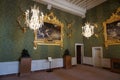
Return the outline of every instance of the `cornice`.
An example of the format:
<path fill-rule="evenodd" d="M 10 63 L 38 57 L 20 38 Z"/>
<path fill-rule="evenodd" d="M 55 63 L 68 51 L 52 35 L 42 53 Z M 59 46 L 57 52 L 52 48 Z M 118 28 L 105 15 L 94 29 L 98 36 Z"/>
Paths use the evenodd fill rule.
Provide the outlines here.
<path fill-rule="evenodd" d="M 86 9 L 79 7 L 73 4 L 66 2 L 68 1 L 62 0 L 35 0 L 33 1 L 39 2 L 43 4 L 48 5 L 48 4 L 53 5 L 51 6 L 57 9 L 59 9 L 66 12 L 79 16 L 83 18 L 84 16 L 85 18 Z"/>

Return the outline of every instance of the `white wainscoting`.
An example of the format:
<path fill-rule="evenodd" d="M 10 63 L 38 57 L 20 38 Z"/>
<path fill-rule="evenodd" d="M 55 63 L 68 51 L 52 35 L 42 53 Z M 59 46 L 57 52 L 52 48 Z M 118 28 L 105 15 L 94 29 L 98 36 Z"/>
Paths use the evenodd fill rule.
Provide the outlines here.
<path fill-rule="evenodd" d="M 0 75 L 5 75 L 18 73 L 19 67 L 19 62 L 18 61 L 15 61 L 11 62 L 0 62 Z M 44 70 L 49 68 L 49 62 L 45 59 L 41 60 L 32 60 L 31 69 L 31 71 Z M 63 67 L 63 59 L 61 58 L 55 58 L 57 59 L 53 59 L 52 64 L 52 68 L 56 68 Z M 110 68 L 110 59 L 105 58 L 103 59 L 102 60 L 102 67 Z M 86 64 L 93 65 L 92 58 L 93 57 L 83 57 L 83 64 Z M 72 57 L 72 65 L 76 65 L 77 64 L 76 57 Z"/>
<path fill-rule="evenodd" d="M 77 61 L 76 57 L 72 57 L 72 65 L 77 65 Z"/>
<path fill-rule="evenodd" d="M 106 58 L 103 58 L 102 61 L 102 67 L 109 68 L 110 68 L 110 59 Z M 93 65 L 93 62 L 92 57 L 83 57 L 83 64 Z"/>
<path fill-rule="evenodd" d="M 44 59 L 45 60 L 32 60 L 31 71 L 34 71 L 48 69 L 49 67 L 49 62 L 48 61 Z M 52 68 L 63 67 L 63 59 L 61 58 L 56 58 L 58 59 L 52 59 L 54 60 L 50 63 L 53 64 L 51 66 Z"/>
<path fill-rule="evenodd" d="M 102 66 L 106 68 L 111 68 L 111 66 L 110 59 L 106 58 L 103 58 L 102 61 Z"/>
<path fill-rule="evenodd" d="M 91 62 L 93 62 L 91 57 L 83 57 L 83 64 L 87 64 L 92 65 L 94 64 Z"/>
<path fill-rule="evenodd" d="M 14 74 L 18 73 L 19 69 L 19 62 L 18 61 L 14 61 L 12 62 L 0 62 L 0 75 L 3 75 Z M 44 70 L 49 68 L 49 62 L 45 59 L 41 60 L 32 60 L 31 69 L 31 71 Z M 63 66 L 63 59 L 61 58 L 55 58 L 57 59 L 53 59 L 52 64 L 52 68 L 64 67 Z M 72 65 L 76 65 L 76 58 L 74 57 L 72 57 Z"/>
<path fill-rule="evenodd" d="M 18 65 L 19 65 L 18 61 L 15 61 L 11 62 L 0 62 L 0 75 L 11 74 L 18 72 Z"/>

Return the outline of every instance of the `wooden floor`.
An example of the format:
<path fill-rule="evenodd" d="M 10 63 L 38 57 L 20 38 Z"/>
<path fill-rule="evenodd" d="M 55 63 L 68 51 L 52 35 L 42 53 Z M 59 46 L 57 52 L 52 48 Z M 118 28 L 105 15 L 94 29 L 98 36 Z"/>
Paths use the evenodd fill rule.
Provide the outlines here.
<path fill-rule="evenodd" d="M 89 66 L 83 65 L 78 65 L 76 66 L 75 66 L 70 69 L 63 69 L 65 68 L 57 69 L 53 70 L 53 72 L 39 71 L 41 72 L 33 72 L 28 75 L 25 75 L 20 77 L 16 75 L 14 75 L 4 76 L 0 77 L 0 80 L 120 80 L 120 74 L 111 72 L 111 71 L 105 69 L 97 68 Z"/>

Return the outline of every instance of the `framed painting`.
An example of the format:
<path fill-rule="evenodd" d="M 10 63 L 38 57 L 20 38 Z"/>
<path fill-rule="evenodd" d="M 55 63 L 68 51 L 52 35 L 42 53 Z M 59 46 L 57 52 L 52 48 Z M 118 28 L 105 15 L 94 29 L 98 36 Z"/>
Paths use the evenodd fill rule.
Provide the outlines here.
<path fill-rule="evenodd" d="M 34 32 L 35 39 L 34 40 L 34 47 L 37 47 L 37 45 L 57 45 L 62 47 L 63 43 L 63 24 L 55 17 L 53 13 L 51 13 L 49 14 L 47 16 L 47 13 L 44 17 L 44 25 L 42 27 L 35 31 Z"/>
<path fill-rule="evenodd" d="M 109 45 L 115 45 L 120 44 L 120 8 L 118 8 L 115 14 L 114 12 L 111 17 L 104 22 L 103 21 L 104 31 L 105 45 L 107 47 Z"/>

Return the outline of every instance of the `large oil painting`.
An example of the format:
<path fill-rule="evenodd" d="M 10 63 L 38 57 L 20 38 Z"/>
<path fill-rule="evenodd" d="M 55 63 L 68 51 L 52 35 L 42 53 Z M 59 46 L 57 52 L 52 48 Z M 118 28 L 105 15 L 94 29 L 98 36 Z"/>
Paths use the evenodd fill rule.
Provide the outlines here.
<path fill-rule="evenodd" d="M 107 39 L 110 40 L 120 40 L 120 20 L 118 21 L 117 21 L 107 24 L 106 28 L 107 32 Z"/>
<path fill-rule="evenodd" d="M 109 45 L 120 45 L 120 8 L 118 8 L 115 14 L 114 12 L 111 17 L 104 22 L 103 21 L 104 31 L 105 45 L 107 47 Z"/>
<path fill-rule="evenodd" d="M 62 23 L 55 17 L 53 13 L 48 14 L 47 16 L 47 13 L 44 17 L 44 25 L 40 28 L 38 30 L 34 31 L 35 37 L 34 43 L 34 47 L 37 47 L 37 45 L 57 45 L 62 47 L 63 43 L 63 23 Z"/>
<path fill-rule="evenodd" d="M 38 40 L 42 39 L 40 40 L 45 39 L 52 42 L 53 41 L 57 40 L 61 40 L 61 27 L 55 24 L 47 23 L 45 22 L 43 27 L 39 28 L 37 31 L 37 38 Z"/>

